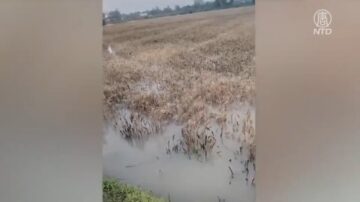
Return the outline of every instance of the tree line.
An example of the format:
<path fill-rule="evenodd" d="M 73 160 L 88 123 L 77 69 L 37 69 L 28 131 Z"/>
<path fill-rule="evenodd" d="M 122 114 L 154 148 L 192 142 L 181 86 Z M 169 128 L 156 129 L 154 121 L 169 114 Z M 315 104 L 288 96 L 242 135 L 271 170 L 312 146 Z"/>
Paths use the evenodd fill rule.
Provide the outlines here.
<path fill-rule="evenodd" d="M 217 9 L 221 9 L 233 7 L 237 7 L 251 5 L 255 4 L 255 0 L 244 0 L 240 1 L 232 0 L 216 0 L 212 2 L 205 2 L 202 0 L 195 0 L 193 5 L 180 6 L 178 5 L 173 8 L 168 6 L 162 9 L 156 7 L 150 10 L 134 12 L 126 14 L 122 13 L 116 9 L 111 11 L 107 13 L 103 13 L 103 25 L 110 23 L 116 23 L 128 21 L 132 20 L 145 19 L 159 17 L 175 15 L 180 15 L 192 13 L 197 12 L 208 11 Z"/>

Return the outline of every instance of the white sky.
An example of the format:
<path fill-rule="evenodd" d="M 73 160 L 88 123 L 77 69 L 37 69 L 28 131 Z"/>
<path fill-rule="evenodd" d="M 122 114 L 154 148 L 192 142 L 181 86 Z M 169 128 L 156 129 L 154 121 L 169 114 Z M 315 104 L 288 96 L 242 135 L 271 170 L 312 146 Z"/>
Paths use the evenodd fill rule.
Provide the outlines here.
<path fill-rule="evenodd" d="M 160 8 L 165 8 L 163 7 L 169 6 L 173 8 L 176 4 L 181 6 L 193 4 L 194 0 L 103 0 L 103 11 L 107 12 L 108 11 L 117 9 L 121 12 L 124 13 L 128 13 L 138 11 L 143 11 L 151 9 L 156 7 L 157 6 Z"/>

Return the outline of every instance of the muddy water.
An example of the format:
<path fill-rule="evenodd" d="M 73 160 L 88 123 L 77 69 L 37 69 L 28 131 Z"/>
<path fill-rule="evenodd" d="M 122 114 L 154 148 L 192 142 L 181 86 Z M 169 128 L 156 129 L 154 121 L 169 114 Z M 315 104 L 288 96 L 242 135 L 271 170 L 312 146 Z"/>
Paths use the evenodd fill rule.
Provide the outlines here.
<path fill-rule="evenodd" d="M 211 129 L 216 135 L 218 142 L 213 152 L 215 154 L 205 162 L 190 158 L 182 153 L 175 153 L 167 154 L 166 150 L 170 141 L 181 137 L 181 126 L 174 124 L 167 125 L 161 135 L 152 137 L 141 147 L 132 146 L 120 136 L 118 132 L 112 127 L 105 128 L 105 142 L 103 152 L 103 161 L 104 175 L 117 178 L 126 183 L 139 186 L 151 191 L 165 198 L 170 198 L 172 202 L 217 202 L 221 201 L 232 202 L 255 202 L 255 187 L 252 183 L 254 172 L 252 164 L 249 167 L 249 176 L 244 171 L 244 163 L 248 156 L 247 151 L 238 152 L 239 145 L 231 139 L 219 140 L 220 128 L 214 124 Z M 238 114 L 239 119 L 244 118 L 245 110 L 234 109 L 233 113 Z M 252 116 L 254 116 L 254 110 L 251 110 Z"/>

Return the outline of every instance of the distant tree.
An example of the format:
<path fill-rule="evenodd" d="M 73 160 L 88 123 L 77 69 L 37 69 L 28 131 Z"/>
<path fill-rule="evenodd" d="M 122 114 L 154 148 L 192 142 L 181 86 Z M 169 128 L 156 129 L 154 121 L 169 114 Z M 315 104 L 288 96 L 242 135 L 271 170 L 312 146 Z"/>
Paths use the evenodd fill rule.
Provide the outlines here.
<path fill-rule="evenodd" d="M 194 0 L 194 5 L 198 5 L 197 6 L 205 4 L 204 3 L 204 1 L 202 0 Z"/>
<path fill-rule="evenodd" d="M 187 6 L 182 7 L 183 14 L 184 13 L 193 13 L 194 7 L 192 6 L 187 5 Z"/>
<path fill-rule="evenodd" d="M 150 14 L 154 16 L 159 15 L 161 13 L 161 9 L 158 8 L 160 7 L 156 7 L 149 11 Z"/>
<path fill-rule="evenodd" d="M 182 8 L 178 5 L 176 5 L 175 8 L 176 11 L 180 11 L 181 9 Z"/>
<path fill-rule="evenodd" d="M 163 9 L 163 12 L 167 13 L 171 13 L 172 11 L 171 7 L 169 6 L 167 6 L 167 7 Z"/>
<path fill-rule="evenodd" d="M 234 0 L 215 0 L 215 6 L 218 7 L 224 7 L 229 6 L 233 4 Z"/>
<path fill-rule="evenodd" d="M 141 19 L 142 18 L 141 13 L 142 12 L 132 12 L 134 13 L 127 14 L 126 17 L 127 18 L 132 20 Z"/>
<path fill-rule="evenodd" d="M 118 22 L 122 20 L 122 16 L 120 12 L 116 9 L 117 10 L 111 11 L 108 13 L 108 17 L 109 21 L 114 22 Z"/>

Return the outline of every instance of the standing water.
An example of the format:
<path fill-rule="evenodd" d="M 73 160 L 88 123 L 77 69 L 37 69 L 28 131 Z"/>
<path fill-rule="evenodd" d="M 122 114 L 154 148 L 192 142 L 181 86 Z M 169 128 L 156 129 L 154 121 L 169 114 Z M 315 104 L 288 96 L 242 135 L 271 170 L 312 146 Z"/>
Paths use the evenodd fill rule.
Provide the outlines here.
<path fill-rule="evenodd" d="M 255 163 L 249 162 L 249 151 L 235 139 L 233 134 L 226 138 L 230 134 L 225 132 L 215 122 L 210 128 L 216 139 L 215 147 L 207 159 L 198 159 L 180 152 L 172 152 L 169 150 L 170 146 L 181 139 L 181 133 L 183 126 L 174 124 L 169 124 L 162 130 L 161 134 L 152 136 L 141 145 L 132 144 L 121 136 L 116 127 L 111 126 L 105 127 L 105 142 L 103 150 L 103 159 L 104 175 L 116 178 L 125 183 L 141 187 L 165 198 L 169 198 L 173 202 L 217 202 L 221 201 L 232 202 L 251 202 L 255 201 L 255 187 L 254 183 L 255 175 Z M 245 119 L 247 113 L 253 119 L 254 117 L 254 109 L 248 106 L 232 110 L 228 116 L 227 128 L 231 128 L 232 133 L 238 133 L 241 138 L 241 142 L 244 142 L 246 137 L 242 129 L 244 124 L 241 120 Z M 238 125 L 239 130 L 233 126 Z"/>

